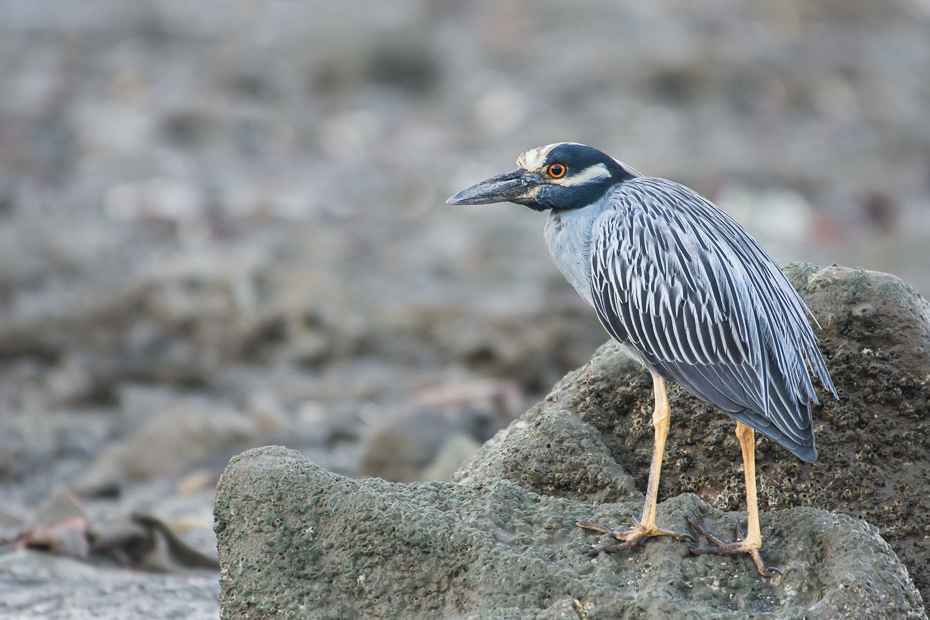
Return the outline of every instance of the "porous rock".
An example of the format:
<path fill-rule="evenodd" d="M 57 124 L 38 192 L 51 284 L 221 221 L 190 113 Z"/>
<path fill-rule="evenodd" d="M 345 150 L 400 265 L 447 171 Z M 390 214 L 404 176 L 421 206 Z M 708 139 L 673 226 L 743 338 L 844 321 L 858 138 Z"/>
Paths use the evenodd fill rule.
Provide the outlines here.
<path fill-rule="evenodd" d="M 690 556 L 685 542 L 655 538 L 625 553 L 590 560 L 580 551 L 609 540 L 574 526 L 576 519 L 591 519 L 623 528 L 640 510 L 651 451 L 652 392 L 648 375 L 609 343 L 586 366 L 567 375 L 545 399 L 489 442 L 455 474 L 456 483 L 391 484 L 380 480 L 353 481 L 324 471 L 296 453 L 277 448 L 255 449 L 232 460 L 218 487 L 216 509 L 224 618 L 304 617 L 597 618 L 926 618 L 921 596 L 895 550 L 918 578 L 925 574 L 927 442 L 926 322 L 928 303 L 898 279 L 860 270 L 794 264 L 785 270 L 822 324 L 821 346 L 842 398 L 825 402 L 815 413 L 820 460 L 805 466 L 765 438 L 757 438 L 764 559 L 785 574 L 763 580 L 746 556 Z M 685 517 L 697 518 L 724 538 L 732 538 L 737 511 L 744 503 L 740 452 L 731 421 L 672 385 L 670 389 L 672 424 L 660 489 L 659 526 L 693 533 Z M 894 548 L 867 522 L 819 508 L 851 513 L 877 523 Z"/>
<path fill-rule="evenodd" d="M 836 266 L 821 267 L 795 262 L 784 270 L 818 322 L 815 332 L 840 398 L 836 399 L 818 388 L 822 405 L 814 409 L 815 434 L 819 456 L 814 463 L 804 464 L 775 443 L 756 433 L 756 456 L 760 508 L 765 511 L 804 506 L 852 515 L 875 525 L 909 571 L 925 602 L 930 598 L 930 392 L 930 304 L 903 281 L 889 274 Z M 625 356 L 615 344 L 606 343 L 584 367 L 568 374 L 547 397 L 507 429 L 534 424 L 541 415 L 551 411 L 569 411 L 596 429 L 614 461 L 633 476 L 637 489 L 645 490 L 652 447 L 653 390 L 648 372 Z M 669 383 L 671 421 L 658 499 L 690 491 L 720 510 L 745 510 L 745 492 L 740 447 L 735 435 L 735 422 L 693 397 L 675 383 Z M 552 491 L 530 478 L 515 475 L 512 467 L 498 456 L 525 445 L 523 440 L 508 442 L 502 432 L 459 470 L 456 479 L 465 480 L 480 472 L 483 477 L 503 476 L 539 494 Z M 545 461 L 544 455 L 524 455 L 527 461 Z"/>
<path fill-rule="evenodd" d="M 533 493 L 507 480 L 479 484 L 431 483 L 394 484 L 378 479 L 358 481 L 330 473 L 293 451 L 273 447 L 251 450 L 233 459 L 219 483 L 215 510 L 221 566 L 222 618 L 565 618 L 853 618 L 925 618 L 920 598 L 901 563 L 872 526 L 855 518 L 802 507 L 763 516 L 766 560 L 780 567 L 785 575 L 772 579 L 759 578 L 749 558 L 689 555 L 687 544 L 668 539 L 654 539 L 627 553 L 590 560 L 580 552 L 607 539 L 574 526 L 576 519 L 593 519 L 618 524 L 641 509 L 640 501 L 595 505 Z M 687 515 L 720 532 L 733 532 L 734 515 L 717 511 L 689 493 L 662 502 L 657 515 L 660 526 L 688 532 Z"/>

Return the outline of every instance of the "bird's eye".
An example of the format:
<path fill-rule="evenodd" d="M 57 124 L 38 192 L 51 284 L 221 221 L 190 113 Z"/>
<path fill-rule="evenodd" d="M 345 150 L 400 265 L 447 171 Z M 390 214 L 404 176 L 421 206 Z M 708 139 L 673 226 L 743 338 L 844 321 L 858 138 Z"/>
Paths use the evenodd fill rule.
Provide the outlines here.
<path fill-rule="evenodd" d="M 550 164 L 547 171 L 549 176 L 556 179 L 564 177 L 567 171 L 567 167 L 563 164 L 559 163 Z"/>

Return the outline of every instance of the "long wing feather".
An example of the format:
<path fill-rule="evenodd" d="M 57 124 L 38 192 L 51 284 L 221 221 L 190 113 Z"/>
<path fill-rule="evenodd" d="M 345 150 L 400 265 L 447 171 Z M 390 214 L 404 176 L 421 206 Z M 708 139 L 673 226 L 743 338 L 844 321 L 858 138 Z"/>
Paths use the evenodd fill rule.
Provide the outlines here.
<path fill-rule="evenodd" d="M 735 221 L 706 199 L 686 188 L 666 180 L 640 177 L 625 182 L 612 193 L 592 232 L 592 297 L 601 322 L 613 337 L 637 350 L 645 363 L 666 379 L 675 380 L 698 397 L 779 442 L 803 460 L 816 459 L 810 403 L 817 401 L 807 366 L 835 396 L 835 390 L 807 319 L 809 311 L 772 259 Z"/>

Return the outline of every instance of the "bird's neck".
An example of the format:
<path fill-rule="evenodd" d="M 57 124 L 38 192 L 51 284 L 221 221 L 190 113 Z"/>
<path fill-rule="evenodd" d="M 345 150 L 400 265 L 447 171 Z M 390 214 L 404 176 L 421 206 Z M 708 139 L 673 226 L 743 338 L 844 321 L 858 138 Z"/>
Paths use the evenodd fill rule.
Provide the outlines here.
<path fill-rule="evenodd" d="M 558 268 L 585 301 L 592 305 L 590 254 L 593 224 L 604 208 L 606 200 L 602 199 L 581 208 L 566 210 L 551 210 L 545 229 L 545 235 L 549 251 Z"/>

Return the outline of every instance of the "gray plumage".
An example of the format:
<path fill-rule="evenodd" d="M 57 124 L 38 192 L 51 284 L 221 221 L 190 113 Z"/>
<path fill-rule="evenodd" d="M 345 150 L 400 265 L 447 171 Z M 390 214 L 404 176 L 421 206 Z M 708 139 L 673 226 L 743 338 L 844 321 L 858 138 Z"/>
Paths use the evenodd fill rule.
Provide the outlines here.
<path fill-rule="evenodd" d="M 663 179 L 636 177 L 615 186 L 598 201 L 580 209 L 552 212 L 546 228 L 547 244 L 557 265 L 586 301 L 592 305 L 606 330 L 646 365 L 667 380 L 674 380 L 698 397 L 781 444 L 798 457 L 809 462 L 816 458 L 810 404 L 818 402 L 805 362 L 829 391 L 836 393 L 807 318 L 809 311 L 773 260 L 735 221 L 713 204 L 684 186 Z"/>
<path fill-rule="evenodd" d="M 808 320 L 809 310 L 769 255 L 726 213 L 688 188 L 664 179 L 642 177 L 638 172 L 594 148 L 572 143 L 558 143 L 525 152 L 518 160 L 519 169 L 466 188 L 448 200 L 453 204 L 479 204 L 508 201 L 550 213 L 545 236 L 552 256 L 562 273 L 596 312 L 602 324 L 629 354 L 666 380 L 676 381 L 697 397 L 774 440 L 806 462 L 816 457 L 810 404 L 818 402 L 809 369 L 835 397 L 835 390 Z"/>

